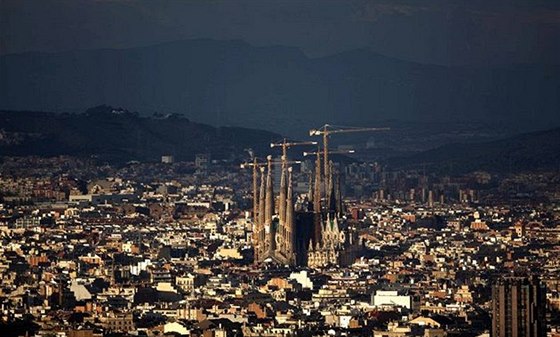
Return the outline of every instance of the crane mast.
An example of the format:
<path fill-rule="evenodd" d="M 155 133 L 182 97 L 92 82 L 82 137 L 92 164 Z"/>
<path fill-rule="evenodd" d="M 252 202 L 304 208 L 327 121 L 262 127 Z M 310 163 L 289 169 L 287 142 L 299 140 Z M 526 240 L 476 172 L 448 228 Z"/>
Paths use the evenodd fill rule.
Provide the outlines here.
<path fill-rule="evenodd" d="M 316 141 L 294 142 L 289 142 L 285 137 L 282 142 L 276 143 L 271 143 L 270 146 L 271 148 L 280 147 L 282 148 L 282 168 L 284 171 L 287 167 L 288 162 L 287 161 L 287 149 L 291 147 L 298 146 L 313 145 L 317 145 Z"/>
<path fill-rule="evenodd" d="M 323 140 L 323 152 L 322 150 L 323 158 L 323 171 L 326 187 L 328 187 L 331 173 L 330 170 L 329 157 L 329 152 L 328 148 L 329 144 L 329 136 L 332 134 L 343 133 L 364 132 L 373 131 L 371 132 L 382 131 L 386 131 L 391 129 L 385 127 L 381 128 L 377 128 L 351 127 L 335 126 L 335 125 L 326 124 L 321 127 L 317 129 L 313 129 L 309 131 L 309 136 L 322 136 Z"/>

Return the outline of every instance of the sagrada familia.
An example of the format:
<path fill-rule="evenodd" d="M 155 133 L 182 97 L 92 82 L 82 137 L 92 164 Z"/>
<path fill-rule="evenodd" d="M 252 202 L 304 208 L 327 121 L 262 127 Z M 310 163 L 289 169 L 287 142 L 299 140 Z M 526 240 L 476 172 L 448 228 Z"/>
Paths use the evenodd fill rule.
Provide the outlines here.
<path fill-rule="evenodd" d="M 267 169 L 261 167 L 261 174 L 260 189 L 253 192 L 254 199 L 254 207 L 253 242 L 255 258 L 255 263 L 273 262 L 281 265 L 300 266 L 305 266 L 313 268 L 323 268 L 329 266 L 344 266 L 352 264 L 356 258 L 362 254 L 363 246 L 358 238 L 357 233 L 349 229 L 342 216 L 343 206 L 340 190 L 340 182 L 338 178 L 334 184 L 332 173 L 323 180 L 321 176 L 321 160 L 318 152 L 317 156 L 314 182 L 310 177 L 310 189 L 303 201 L 295 199 L 292 184 L 292 171 L 286 163 L 286 158 L 282 157 L 282 165 L 280 175 L 280 189 L 277 197 L 274 192 L 271 160 L 269 156 Z M 322 194 L 323 190 L 327 192 L 323 202 Z"/>

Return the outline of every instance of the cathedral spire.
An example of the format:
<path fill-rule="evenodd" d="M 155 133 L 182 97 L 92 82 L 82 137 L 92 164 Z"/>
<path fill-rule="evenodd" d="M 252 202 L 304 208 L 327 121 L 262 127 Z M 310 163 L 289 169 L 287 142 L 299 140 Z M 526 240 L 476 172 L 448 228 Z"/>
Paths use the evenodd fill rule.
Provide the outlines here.
<path fill-rule="evenodd" d="M 264 172 L 265 168 L 261 166 L 260 170 L 261 174 L 260 175 L 261 180 L 259 198 L 258 213 L 258 217 L 256 223 L 256 234 L 255 236 L 256 242 L 254 242 L 255 250 L 255 262 L 261 261 L 264 254 L 265 242 L 264 234 L 265 208 L 265 176 Z"/>
<path fill-rule="evenodd" d="M 315 174 L 314 188 L 313 203 L 314 207 L 313 209 L 315 213 L 320 213 L 321 211 L 321 187 L 322 183 L 321 180 L 321 165 L 320 152 L 317 152 L 317 157 L 316 161 Z"/>
<path fill-rule="evenodd" d="M 253 172 L 252 180 L 253 186 L 253 218 L 255 223 L 259 222 L 258 221 L 258 211 L 259 211 L 258 207 L 259 203 L 258 188 L 258 164 L 256 156 L 253 160 L 252 168 Z"/>
<path fill-rule="evenodd" d="M 278 202 L 279 212 L 279 217 L 281 227 L 285 222 L 286 214 L 286 172 L 288 169 L 285 164 L 286 157 L 285 159 L 283 155 L 282 160 L 281 177 L 280 182 L 279 203 Z"/>
<path fill-rule="evenodd" d="M 272 224 L 272 217 L 274 213 L 274 196 L 273 192 L 272 171 L 272 156 L 267 156 L 268 164 L 268 169 L 266 183 L 266 187 L 265 210 L 265 217 L 264 224 Z"/>
<path fill-rule="evenodd" d="M 293 202 L 292 177 L 292 171 L 291 166 L 288 170 L 288 178 L 287 197 L 285 206 L 286 208 L 286 224 L 285 229 L 286 235 L 285 240 L 286 252 L 288 257 L 291 257 L 294 252 L 293 241 L 293 236 L 295 224 L 294 223 L 294 206 Z"/>
<path fill-rule="evenodd" d="M 321 166 L 320 151 L 318 151 L 317 154 L 315 173 L 315 179 L 313 203 L 314 219 L 314 232 L 313 239 L 317 245 L 321 240 L 322 232 L 321 224 L 322 220 L 321 197 L 321 187 L 322 183 L 321 178 Z"/>
<path fill-rule="evenodd" d="M 329 171 L 331 175 L 331 176 L 328 181 L 329 181 L 328 203 L 328 212 L 332 219 L 333 218 L 337 212 L 336 208 L 337 208 L 336 204 L 337 202 L 334 184 L 332 177 L 333 172 L 332 161 L 331 161 L 329 165 L 330 167 Z"/>
<path fill-rule="evenodd" d="M 257 247 L 259 240 L 259 206 L 258 183 L 258 176 L 259 178 L 258 169 L 258 165 L 256 156 L 253 161 L 252 173 L 253 197 L 253 212 L 252 216 L 253 220 L 252 229 L 252 240 L 255 250 L 255 263 L 258 262 L 258 256 Z"/>
<path fill-rule="evenodd" d="M 265 168 L 261 166 L 260 172 L 261 170 L 261 180 L 259 196 L 259 204 L 258 219 L 258 223 L 259 227 L 263 227 L 265 220 L 265 173 Z"/>
<path fill-rule="evenodd" d="M 336 192 L 335 196 L 337 201 L 336 207 L 337 213 L 339 216 L 342 216 L 344 212 L 343 207 L 342 195 L 341 188 L 340 174 L 337 174 L 336 181 Z"/>

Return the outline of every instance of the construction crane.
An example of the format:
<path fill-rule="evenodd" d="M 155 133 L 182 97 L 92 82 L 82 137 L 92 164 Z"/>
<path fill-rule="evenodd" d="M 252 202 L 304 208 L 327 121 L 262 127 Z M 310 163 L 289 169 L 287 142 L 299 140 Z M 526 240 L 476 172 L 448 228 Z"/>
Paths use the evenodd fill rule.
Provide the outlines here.
<path fill-rule="evenodd" d="M 380 128 L 374 128 L 354 127 L 338 126 L 326 124 L 321 127 L 317 129 L 313 129 L 309 131 L 309 136 L 323 136 L 323 150 L 324 172 L 325 182 L 327 187 L 329 178 L 330 179 L 329 164 L 328 153 L 329 155 L 328 144 L 328 139 L 331 134 L 346 133 L 376 131 L 386 131 L 391 129 L 386 127 Z"/>
<path fill-rule="evenodd" d="M 264 167 L 268 165 L 268 160 L 265 162 L 258 162 L 256 157 L 255 159 L 254 157 L 253 162 L 247 162 L 240 164 L 240 168 L 245 169 L 243 168 L 254 167 Z M 281 165 L 283 161 L 276 161 L 270 160 L 271 164 L 274 165 Z M 285 163 L 290 164 L 299 164 L 302 162 L 300 161 L 288 161 Z"/>
<path fill-rule="evenodd" d="M 333 154 L 350 154 L 355 153 L 355 150 L 337 150 L 335 151 L 331 151 L 328 153 Z M 303 152 L 303 156 L 318 155 L 316 154 L 323 155 L 324 153 L 324 151 L 318 151 L 314 152 Z"/>
<path fill-rule="evenodd" d="M 285 169 L 287 165 L 287 149 L 291 147 L 298 146 L 313 145 L 317 145 L 317 141 L 292 142 L 288 142 L 288 141 L 285 137 L 282 142 L 276 143 L 271 143 L 270 146 L 272 148 L 278 147 L 282 147 L 282 157 L 281 159 L 283 164 L 282 168 Z"/>

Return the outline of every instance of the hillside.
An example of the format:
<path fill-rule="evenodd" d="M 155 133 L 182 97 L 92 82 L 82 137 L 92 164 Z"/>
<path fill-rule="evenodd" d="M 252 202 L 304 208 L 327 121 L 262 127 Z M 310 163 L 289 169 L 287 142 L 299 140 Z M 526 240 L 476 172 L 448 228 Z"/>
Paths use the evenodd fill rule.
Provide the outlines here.
<path fill-rule="evenodd" d="M 497 67 L 445 67 L 414 63 L 381 56 L 366 50 L 353 50 L 322 58 L 309 58 L 297 49 L 286 47 L 256 47 L 240 41 L 186 40 L 139 48 L 88 50 L 54 53 L 29 53 L 0 56 L 0 109 L 65 112 L 81 112 L 89 107 L 104 104 L 123 106 L 147 116 L 155 112 L 181 113 L 191 120 L 212 125 L 251 126 L 301 138 L 313 127 L 325 122 L 342 125 L 376 125 L 387 119 L 442 122 L 473 121 L 509 123 L 525 123 L 532 130 L 560 124 L 560 65 L 525 64 Z"/>
<path fill-rule="evenodd" d="M 406 157 L 394 158 L 391 161 L 392 166 L 400 168 L 423 167 L 433 171 L 448 174 L 464 173 L 479 170 L 498 173 L 540 171 L 545 170 L 560 170 L 560 127 L 549 130 L 522 134 L 496 141 L 477 143 L 457 143 L 445 145 L 434 149 Z"/>
<path fill-rule="evenodd" d="M 178 160 L 192 160 L 196 153 L 207 152 L 212 154 L 213 158 L 227 158 L 232 155 L 241 155 L 245 148 L 251 147 L 260 153 L 267 149 L 270 142 L 279 139 L 279 135 L 265 131 L 234 127 L 223 127 L 219 128 L 192 122 L 180 116 L 141 117 L 134 113 L 105 106 L 100 106 L 79 114 L 60 114 L 44 112 L 0 111 L 0 153 L 7 155 L 37 155 L 50 156 L 63 154 L 79 156 L 95 155 L 108 160 L 118 162 L 134 160 L 157 161 L 164 154 L 174 154 Z"/>
<path fill-rule="evenodd" d="M 228 158 L 233 155 L 246 156 L 245 149 L 252 148 L 260 155 L 270 152 L 269 142 L 281 139 L 280 135 L 266 131 L 235 127 L 215 127 L 193 122 L 179 115 L 158 115 L 143 118 L 136 113 L 103 105 L 78 114 L 44 112 L 0 111 L 0 155 L 30 155 L 54 156 L 64 154 L 78 156 L 96 156 L 112 162 L 124 162 L 132 160 L 158 161 L 162 155 L 172 154 L 179 160 L 192 160 L 196 153 L 209 152 L 215 158 Z M 431 150 L 395 157 L 399 152 L 381 156 L 393 168 L 421 168 L 445 174 L 457 174 L 480 170 L 498 173 L 560 169 L 560 127 L 549 130 L 522 134 L 498 140 L 475 143 L 451 143 Z"/>

